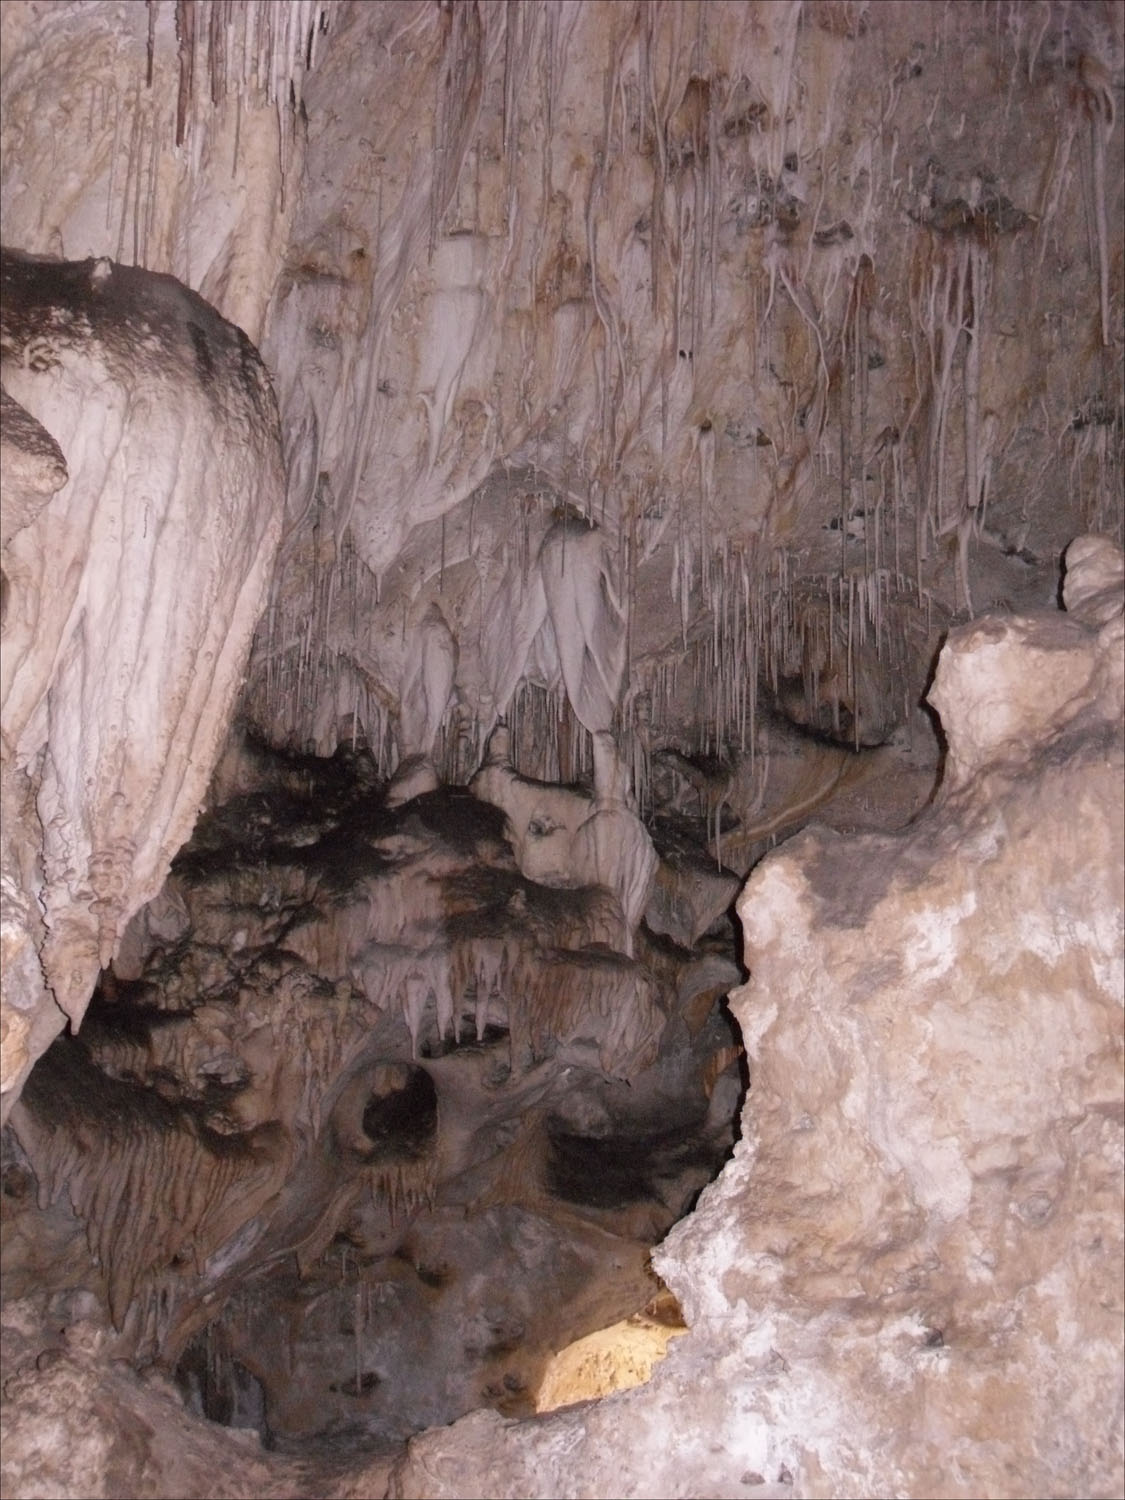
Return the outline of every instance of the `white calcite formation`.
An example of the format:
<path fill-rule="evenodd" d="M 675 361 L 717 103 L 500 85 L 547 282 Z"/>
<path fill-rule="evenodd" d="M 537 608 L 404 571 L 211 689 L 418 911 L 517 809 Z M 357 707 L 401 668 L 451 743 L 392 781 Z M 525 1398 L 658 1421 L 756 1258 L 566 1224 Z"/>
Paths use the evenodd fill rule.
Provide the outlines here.
<path fill-rule="evenodd" d="M 752 1082 L 732 1163 L 654 1258 L 691 1326 L 646 1387 L 527 1426 L 484 1413 L 415 1440 L 391 1488 L 392 1495 L 793 1496 L 1117 1496 L 1124 1479 L 1121 1424 L 1123 871 L 1125 758 L 1120 711 L 1122 608 L 1119 550 L 1084 537 L 1068 553 L 1067 614 L 985 619 L 954 633 L 940 659 L 934 693 L 950 745 L 950 772 L 934 807 L 900 835 L 847 838 L 811 828 L 759 865 L 739 901 L 751 980 L 731 998 L 749 1052 Z"/>
<path fill-rule="evenodd" d="M 506 831 L 522 874 L 543 885 L 561 888 L 598 888 L 611 893 L 616 906 L 610 943 L 629 956 L 633 954 L 634 937 L 647 906 L 659 862 L 650 837 L 625 786 L 620 759 L 606 729 L 594 736 L 595 785 L 592 794 L 523 777 L 511 767 L 509 731 L 503 726 L 490 737 L 486 762 L 470 783 L 474 794 L 504 811 Z"/>
<path fill-rule="evenodd" d="M 66 1021 L 78 1027 L 101 969 L 110 963 L 129 918 L 157 892 L 195 820 L 224 740 L 279 541 L 283 487 L 279 428 L 269 379 L 246 337 L 173 279 L 103 260 L 66 264 L 5 252 L 2 264 L 5 512 L 11 473 L 14 509 L 2 556 L 6 595 L 3 634 L 4 1110 L 34 1061 Z"/>

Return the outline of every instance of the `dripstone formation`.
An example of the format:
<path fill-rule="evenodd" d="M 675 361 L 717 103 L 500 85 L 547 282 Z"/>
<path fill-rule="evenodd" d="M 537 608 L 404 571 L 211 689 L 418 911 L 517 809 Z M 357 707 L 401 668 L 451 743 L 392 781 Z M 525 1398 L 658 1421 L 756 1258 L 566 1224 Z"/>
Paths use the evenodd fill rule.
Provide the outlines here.
<path fill-rule="evenodd" d="M 354 1496 L 1118 1496 L 1125 1487 L 1122 1426 L 1123 542 L 1125 535 L 1125 8 L 1116 0 L 564 0 L 72 0 L 6 0 L 0 8 L 0 1169 L 2 1490 L 13 1497 Z"/>

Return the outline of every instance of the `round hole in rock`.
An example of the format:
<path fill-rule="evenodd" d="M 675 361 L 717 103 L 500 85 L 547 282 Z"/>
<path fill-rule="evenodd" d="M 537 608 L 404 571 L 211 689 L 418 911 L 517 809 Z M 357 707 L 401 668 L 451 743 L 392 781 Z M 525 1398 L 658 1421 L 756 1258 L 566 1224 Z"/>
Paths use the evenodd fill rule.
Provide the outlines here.
<path fill-rule="evenodd" d="M 414 1159 L 424 1154 L 434 1141 L 437 1127 L 437 1092 L 430 1074 L 423 1068 L 402 1063 L 380 1064 L 372 1079 L 372 1091 L 363 1109 L 362 1120 L 363 1133 L 373 1144 L 381 1159 Z"/>
<path fill-rule="evenodd" d="M 411 1062 L 383 1059 L 360 1069 L 343 1087 L 332 1110 L 331 1137 L 337 1154 L 346 1162 L 368 1167 L 420 1163 L 428 1156 L 435 1142 L 438 1128 L 438 1095 L 428 1070 Z"/>

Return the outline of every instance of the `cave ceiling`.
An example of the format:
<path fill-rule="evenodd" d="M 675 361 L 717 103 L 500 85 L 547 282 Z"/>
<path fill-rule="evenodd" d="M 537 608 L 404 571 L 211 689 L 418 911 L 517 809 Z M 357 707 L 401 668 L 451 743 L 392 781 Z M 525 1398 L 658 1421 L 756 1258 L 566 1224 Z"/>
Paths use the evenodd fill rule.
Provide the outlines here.
<path fill-rule="evenodd" d="M 3 219 L 7 244 L 73 259 L 99 255 L 176 274 L 258 343 L 277 390 L 287 465 L 286 534 L 243 698 L 244 715 L 271 743 L 329 754 L 345 736 L 369 745 L 387 771 L 406 753 L 398 709 L 412 665 L 407 644 L 427 618 L 451 637 L 457 660 L 435 747 L 445 774 L 465 780 L 499 715 L 568 710 L 557 641 L 524 599 L 551 527 L 597 528 L 604 579 L 628 617 L 616 725 L 642 792 L 650 748 L 745 750 L 759 685 L 795 680 L 870 741 L 901 721 L 926 674 L 935 625 L 989 606 L 1050 600 L 1062 547 L 1077 531 L 1121 528 L 1121 347 L 1112 337 L 1121 297 L 1121 13 L 1116 5 L 741 4 L 310 4 L 6 6 Z M 517 736 L 517 761 L 534 774 L 560 774 L 539 733 Z M 857 664 L 841 675 L 834 662 L 837 635 Z"/>

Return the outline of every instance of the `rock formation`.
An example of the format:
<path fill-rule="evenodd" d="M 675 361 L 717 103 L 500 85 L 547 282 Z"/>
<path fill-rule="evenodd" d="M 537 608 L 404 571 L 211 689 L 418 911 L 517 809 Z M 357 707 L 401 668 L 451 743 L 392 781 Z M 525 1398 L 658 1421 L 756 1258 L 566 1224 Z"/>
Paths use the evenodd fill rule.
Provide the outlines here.
<path fill-rule="evenodd" d="M 78 1028 L 101 969 L 109 965 L 130 916 L 159 892 L 173 857 L 190 832 L 225 738 L 279 538 L 283 485 L 277 413 L 267 375 L 244 335 L 171 278 L 102 260 L 66 265 L 5 251 L 0 267 L 5 408 L 5 515 L 14 501 L 4 541 L 3 774 L 4 1115 L 37 1056 L 67 1021 Z"/>
<path fill-rule="evenodd" d="M 21 1494 L 1120 1494 L 1121 723 L 1125 420 L 1125 8 L 1116 0 L 879 0 L 152 0 L 0 5 L 0 633 L 0 1103 L 4 1493 Z"/>
<path fill-rule="evenodd" d="M 738 902 L 751 980 L 731 997 L 749 1055 L 752 1083 L 732 1161 L 654 1258 L 690 1325 L 647 1386 L 526 1424 L 482 1412 L 413 1442 L 388 1491 L 394 1496 L 703 1495 L 1116 1495 L 1123 1477 L 1121 1326 L 1122 999 L 1125 992 L 1125 749 L 1121 712 L 1125 633 L 1120 550 L 1086 537 L 1068 550 L 1065 615 L 987 617 L 950 635 L 932 692 L 951 748 L 938 802 L 900 835 L 845 837 L 812 827 L 759 864 Z"/>
<path fill-rule="evenodd" d="M 70 1235 L 68 1282 L 81 1281 L 105 1297 L 121 1355 L 175 1372 L 202 1412 L 237 1425 L 257 1425 L 275 1444 L 345 1434 L 384 1444 L 484 1403 L 529 1412 L 546 1358 L 572 1338 L 633 1312 L 654 1294 L 646 1254 L 718 1168 L 730 1148 L 739 1051 L 713 1000 L 738 970 L 644 938 L 636 958 L 619 953 L 620 908 L 612 893 L 573 879 L 562 888 L 525 879 L 512 858 L 497 810 L 463 791 L 423 794 L 400 808 L 338 760 L 226 803 L 201 821 L 157 902 L 140 913 L 77 1038 L 61 1040 L 34 1072 L 13 1115 L 20 1162 L 39 1187 L 10 1218 L 9 1287 L 32 1296 L 42 1282 L 38 1241 Z M 708 1107 L 724 1074 L 726 1113 Z"/>

